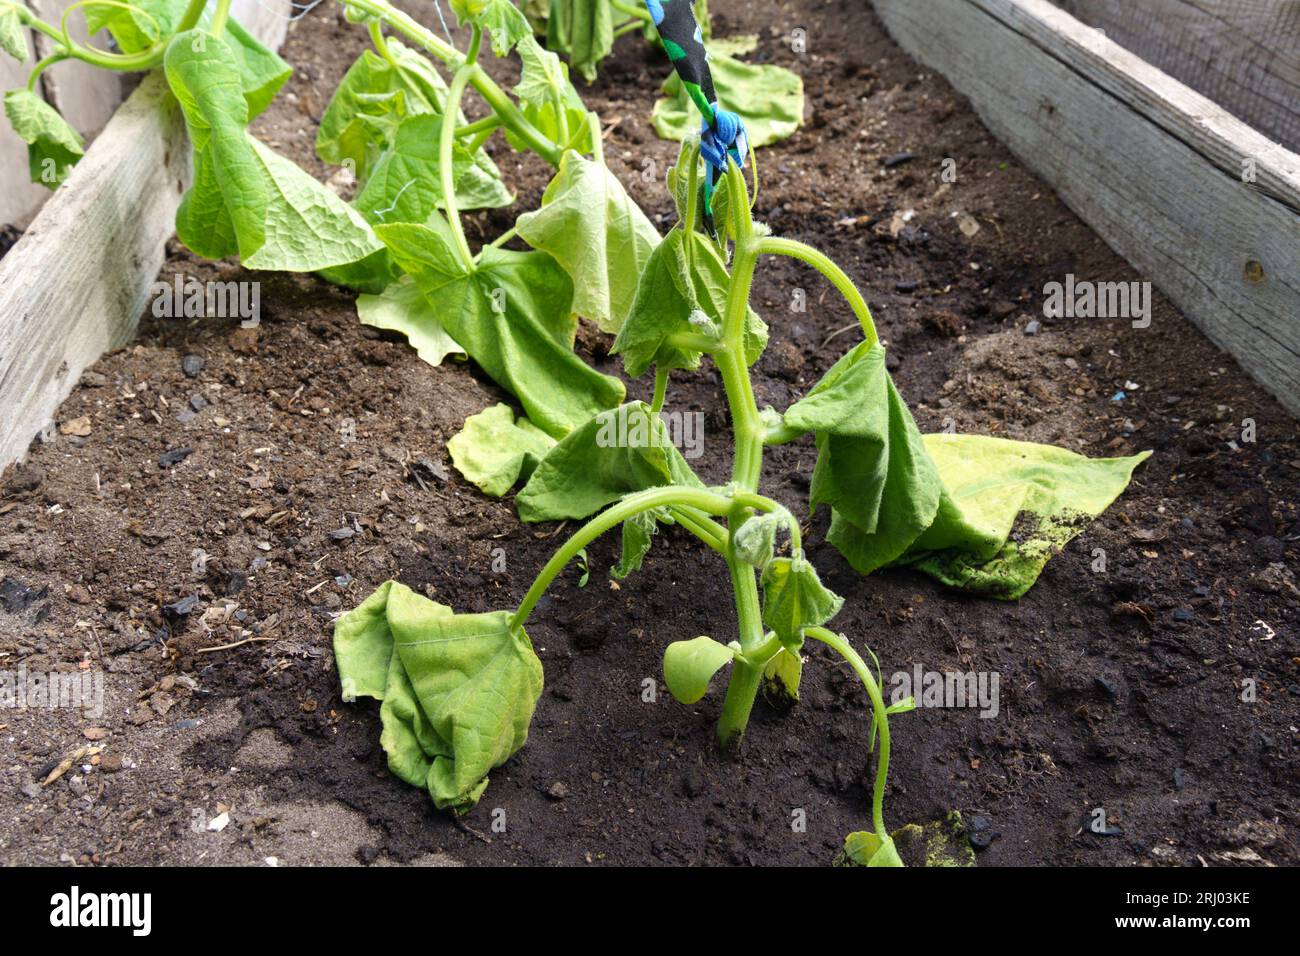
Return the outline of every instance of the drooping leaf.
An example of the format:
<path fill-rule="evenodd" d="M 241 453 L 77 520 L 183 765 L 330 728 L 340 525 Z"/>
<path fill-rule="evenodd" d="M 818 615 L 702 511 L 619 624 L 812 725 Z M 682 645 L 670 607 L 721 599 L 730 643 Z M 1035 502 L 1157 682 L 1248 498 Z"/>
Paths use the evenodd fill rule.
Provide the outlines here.
<path fill-rule="evenodd" d="M 618 405 L 625 394 L 622 382 L 589 368 L 571 349 L 575 321 L 572 314 L 572 283 L 554 259 L 544 253 L 484 248 L 477 267 L 471 271 L 459 259 L 447 237 L 445 221 L 440 226 L 408 224 L 381 226 L 376 230 L 401 268 L 407 272 L 438 310 L 443 326 L 491 378 L 518 399 L 531 423 L 556 439 L 589 421 L 595 414 Z M 435 213 L 429 223 L 437 223 L 441 218 Z"/>
<path fill-rule="evenodd" d="M 526 480 L 551 448 L 555 446 L 555 440 L 522 417 L 516 422 L 513 410 L 506 404 L 498 404 L 466 419 L 463 428 L 446 443 L 455 468 L 468 480 L 490 496 L 502 497 L 521 479 Z"/>
<path fill-rule="evenodd" d="M 4 98 L 5 112 L 15 132 L 28 146 L 29 172 L 32 182 L 41 183 L 52 190 L 61 184 L 84 153 L 84 141 L 60 114 L 34 93 L 25 89 L 6 92 Z"/>
<path fill-rule="evenodd" d="M 667 341 L 674 333 L 692 332 L 718 336 L 724 318 L 730 281 L 723 260 L 715 247 L 695 234 L 686 234 L 679 224 L 653 250 L 642 274 L 632 306 L 611 351 L 622 356 L 627 373 L 634 378 L 644 373 L 652 364 L 668 369 L 697 369 L 702 353 Z M 767 327 L 752 309 L 746 308 L 746 358 L 750 365 L 760 356 L 767 341 Z"/>
<path fill-rule="evenodd" d="M 710 65 L 720 103 L 739 114 L 744 121 L 750 146 L 757 148 L 776 142 L 793 134 L 802 123 L 804 104 L 803 82 L 798 75 L 782 67 L 771 64 L 748 64 L 718 49 L 716 41 L 710 45 Z M 656 103 L 652 118 L 655 131 L 665 139 L 683 140 L 699 132 L 702 117 L 674 72 L 662 86 L 667 96 Z"/>
<path fill-rule="evenodd" d="M 569 79 L 568 68 L 555 54 L 544 48 L 530 34 L 515 48 L 521 60 L 521 82 L 514 88 L 525 116 L 538 131 L 564 149 L 585 153 L 593 149 L 592 134 L 587 109 Z M 528 145 L 507 127 L 504 134 L 513 149 L 524 150 Z"/>
<path fill-rule="evenodd" d="M 614 40 L 614 12 L 609 0 L 553 0 L 547 25 L 547 46 L 552 50 L 566 55 L 575 69 L 590 83 L 595 79 L 599 63 L 612 51 Z"/>
<path fill-rule="evenodd" d="M 620 560 L 610 571 L 611 577 L 617 580 L 622 580 L 634 572 L 640 570 L 645 556 L 649 551 L 660 522 L 674 523 L 668 508 L 658 508 L 640 513 L 622 523 Z"/>
<path fill-rule="evenodd" d="M 854 555 L 845 554 L 856 569 L 865 574 L 900 557 L 933 521 L 943 492 L 938 474 L 924 448 L 911 414 L 886 371 L 884 348 L 862 343 L 839 360 L 805 398 L 791 406 L 784 415 L 786 425 L 815 433 L 819 452 L 810 489 L 810 507 L 829 503 L 839 520 L 828 539 L 840 547 L 846 522 L 870 536 L 870 547 L 859 547 Z"/>
<path fill-rule="evenodd" d="M 586 159 L 571 150 L 564 155 L 558 171 L 544 193 L 540 209 L 520 216 L 516 222 L 520 236 L 535 248 L 549 253 L 566 269 L 574 284 L 574 312 L 594 321 L 606 332 L 618 332 L 631 309 L 641 274 L 659 240 L 658 232 L 604 164 Z"/>
<path fill-rule="evenodd" d="M 665 650 L 663 664 L 665 681 L 671 694 L 681 703 L 688 705 L 698 702 L 707 693 L 710 681 L 721 668 L 734 659 L 735 651 L 706 635 L 689 640 L 673 642 Z"/>
<path fill-rule="evenodd" d="M 337 165 L 350 164 L 357 181 L 364 182 L 373 165 L 405 116 L 439 112 L 447 91 L 445 81 L 428 60 L 396 39 L 388 39 L 387 44 L 394 63 L 367 49 L 352 65 L 337 88 L 322 118 L 316 142 L 317 153 L 323 161 Z"/>
<path fill-rule="evenodd" d="M 334 642 L 336 662 L 346 700 L 365 695 L 381 700 L 382 743 L 391 771 L 409 784 L 426 787 L 437 807 L 464 812 L 475 804 L 488 784 L 488 772 L 508 760 L 526 741 L 528 729 L 543 683 L 542 667 L 523 628 L 511 631 L 509 611 L 460 615 L 392 580 L 336 623 Z"/>
<path fill-rule="evenodd" d="M 532 29 L 526 17 L 510 0 L 451 0 L 451 6 L 462 25 L 474 23 L 488 30 L 493 50 L 497 56 L 506 56 L 523 38 L 532 38 Z"/>
<path fill-rule="evenodd" d="M 225 35 L 229 37 L 229 46 L 236 55 L 241 77 L 241 86 L 249 106 L 250 120 L 261 114 L 270 104 L 278 92 L 292 74 L 292 68 L 275 52 L 265 46 L 231 17 L 227 22 Z"/>
<path fill-rule="evenodd" d="M 358 297 L 356 307 L 361 324 L 402 333 L 423 361 L 432 366 L 438 366 L 448 354 L 464 354 L 465 350 L 451 337 L 441 323 L 438 312 L 409 277 L 404 277 L 394 282 L 377 295 L 364 294 Z"/>
<path fill-rule="evenodd" d="M 924 443 L 937 468 L 946 493 L 934 523 L 899 562 L 910 564 L 952 586 L 1010 600 L 1022 596 L 1037 579 L 1045 563 L 1099 515 L 1125 490 L 1135 469 L 1151 452 L 1120 458 L 1092 459 L 1058 447 L 981 436 L 936 434 L 925 436 Z"/>
<path fill-rule="evenodd" d="M 892 837 L 880 838 L 874 831 L 859 831 L 850 834 L 845 840 L 844 848 L 832 865 L 838 866 L 893 867 L 903 867 L 904 864 L 899 856 Z"/>
<path fill-rule="evenodd" d="M 0 49 L 21 63 L 26 61 L 28 54 L 28 45 L 22 21 L 15 6 L 0 6 Z"/>
<path fill-rule="evenodd" d="M 761 576 L 764 597 L 762 614 L 764 625 L 773 630 L 786 648 L 796 654 L 803 643 L 802 630 L 807 627 L 824 624 L 833 618 L 843 606 L 844 599 L 825 588 L 821 582 L 814 567 L 802 555 L 791 558 L 775 558 L 766 565 Z"/>
<path fill-rule="evenodd" d="M 798 701 L 803 661 L 799 653 L 783 647 L 764 667 L 761 686 L 766 700 L 775 707 L 787 708 Z"/>
<path fill-rule="evenodd" d="M 630 493 L 671 484 L 703 487 L 680 452 L 673 445 L 664 422 L 642 402 L 636 402 L 596 415 L 565 438 L 545 457 L 515 500 L 522 520 L 529 522 L 586 517 Z"/>
<path fill-rule="evenodd" d="M 130 7 L 91 4 L 84 8 L 87 33 L 92 36 L 102 29 L 107 29 L 121 52 L 128 55 L 141 52 L 152 46 L 162 37 L 170 35 L 179 23 L 186 5 L 186 0 L 132 0 Z"/>

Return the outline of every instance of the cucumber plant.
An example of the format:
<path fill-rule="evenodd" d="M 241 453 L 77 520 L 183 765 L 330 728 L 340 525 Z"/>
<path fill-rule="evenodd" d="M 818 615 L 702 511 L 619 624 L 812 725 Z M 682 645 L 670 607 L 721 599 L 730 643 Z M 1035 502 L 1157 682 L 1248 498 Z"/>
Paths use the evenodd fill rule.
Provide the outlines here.
<path fill-rule="evenodd" d="M 676 523 L 717 554 L 729 570 L 737 631 L 730 641 L 701 637 L 669 644 L 662 659 L 666 686 L 684 704 L 699 702 L 719 670 L 732 668 L 717 724 L 718 742 L 732 750 L 740 744 L 761 686 L 797 700 L 806 640 L 822 643 L 849 662 L 871 702 L 868 750 L 878 741 L 870 828 L 846 841 L 847 858 L 873 866 L 901 863 L 882 812 L 891 745 L 889 717 L 912 707 L 910 699 L 887 706 L 876 671 L 846 636 L 828 628 L 844 601 L 824 586 L 804 551 L 801 525 L 785 506 L 760 492 L 764 450 L 812 435 L 819 451 L 808 504 L 831 507 L 830 542 L 863 574 L 886 566 L 911 565 L 955 586 L 1001 598 L 1018 597 L 1033 584 L 1046 560 L 1121 492 L 1142 456 L 1094 460 L 1054 447 L 976 436 L 922 435 L 891 379 L 869 308 L 851 279 L 824 254 L 798 241 L 776 237 L 751 215 L 753 195 L 732 156 L 713 197 L 716 232 L 701 230 L 704 195 L 699 140 L 691 140 L 668 177 L 681 220 L 652 254 L 614 348 L 634 378 L 655 367 L 654 399 L 602 413 L 561 440 L 537 465 L 516 500 L 525 521 L 590 518 L 546 563 L 515 609 L 462 615 L 391 580 L 336 624 L 335 653 L 345 694 L 378 697 L 389 765 L 403 780 L 427 788 L 438 807 L 467 811 L 484 791 L 488 773 L 522 746 L 542 685 L 541 667 L 524 628 L 542 596 L 597 537 L 622 527 L 622 555 L 611 575 L 623 578 L 641 566 L 660 524 Z M 757 405 L 749 373 L 767 341 L 766 327 L 749 305 L 751 284 L 762 256 L 789 256 L 816 269 L 840 292 L 859 322 L 863 336 L 804 397 L 783 412 Z M 723 379 L 733 433 L 734 459 L 730 483 L 706 488 L 669 440 L 662 419 L 672 372 L 698 368 L 707 355 Z"/>
<path fill-rule="evenodd" d="M 209 259 L 237 257 L 251 269 L 317 273 L 363 293 L 357 304 L 362 321 L 403 332 L 426 360 L 436 365 L 449 352 L 466 353 L 520 402 L 531 424 L 553 441 L 624 398 L 622 382 L 588 367 L 572 350 L 579 316 L 616 332 L 631 305 L 637 276 L 660 236 L 604 163 L 598 119 L 586 110 L 558 56 L 540 46 L 523 14 L 508 0 L 453 0 L 452 6 L 471 34 L 464 52 L 384 0 L 340 0 L 349 18 L 369 31 L 373 45 L 350 67 L 324 114 L 317 142 L 320 158 L 345 168 L 358 189 L 351 204 L 251 135 L 246 127 L 268 106 L 292 70 L 229 16 L 230 0 L 147 0 L 78 0 L 55 27 L 13 0 L 0 0 L 0 47 L 21 61 L 27 57 L 23 26 L 45 34 L 56 49 L 33 67 L 26 88 L 5 94 L 6 114 L 28 146 L 31 174 L 52 188 L 64 181 L 83 152 L 82 138 L 34 91 L 42 73 L 54 63 L 73 58 L 109 70 L 138 71 L 161 67 L 183 114 L 192 144 L 194 179 L 176 214 L 177 235 L 190 250 Z M 557 170 L 539 209 L 524 212 L 504 234 L 472 251 L 460 218 L 467 209 L 506 206 L 515 201 L 484 146 L 500 130 L 511 148 L 534 152 Z M 518 55 L 522 79 L 507 94 L 478 62 L 486 40 L 497 56 Z M 83 13 L 89 33 L 106 30 L 120 52 L 102 52 L 70 38 L 69 16 Z M 489 112 L 469 123 L 460 108 L 470 89 L 478 93 Z M 516 234 L 532 247 L 525 252 L 505 247 Z"/>

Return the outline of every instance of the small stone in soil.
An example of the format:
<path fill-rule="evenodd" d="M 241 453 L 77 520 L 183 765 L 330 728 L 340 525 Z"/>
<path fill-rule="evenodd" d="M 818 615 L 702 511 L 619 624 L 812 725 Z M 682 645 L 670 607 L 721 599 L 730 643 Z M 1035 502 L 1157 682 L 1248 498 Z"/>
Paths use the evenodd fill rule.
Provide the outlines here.
<path fill-rule="evenodd" d="M 1194 613 L 1190 608 L 1184 607 L 1178 607 L 1173 610 L 1170 617 L 1177 622 L 1189 622 L 1195 619 Z"/>
<path fill-rule="evenodd" d="M 199 412 L 208 405 L 208 401 L 202 394 L 194 394 L 189 400 L 189 407 L 195 412 Z"/>
<path fill-rule="evenodd" d="M 27 586 L 16 579 L 10 578 L 4 578 L 0 583 L 0 607 L 12 614 L 20 613 L 26 610 L 30 605 L 43 596 L 44 592 Z"/>
<path fill-rule="evenodd" d="M 1024 334 L 1031 336 L 1038 334 L 1041 329 L 1041 322 L 1037 320 L 1031 320 L 1024 328 Z"/>
<path fill-rule="evenodd" d="M 199 603 L 199 596 L 195 593 L 163 606 L 161 610 L 163 614 L 167 619 L 175 621 L 187 616 L 193 612 Z"/>
<path fill-rule="evenodd" d="M 884 159 L 883 164 L 886 168 L 893 168 L 908 163 L 918 158 L 915 153 L 904 151 L 889 155 Z"/>
<path fill-rule="evenodd" d="M 912 280 L 900 280 L 895 283 L 895 288 L 898 293 L 910 293 L 916 291 L 919 286 L 919 282 Z"/>
<path fill-rule="evenodd" d="M 546 792 L 548 797 L 554 800 L 564 800 L 569 794 L 569 788 L 562 782 L 557 781 L 550 786 Z"/>
<path fill-rule="evenodd" d="M 1118 686 L 1112 681 L 1104 677 L 1099 676 L 1094 678 L 1095 684 L 1109 696 L 1113 699 L 1118 700 L 1120 694 Z"/>
<path fill-rule="evenodd" d="M 204 360 L 201 356 L 194 354 L 187 354 L 182 361 L 182 370 L 184 375 L 189 378 L 197 378 L 204 366 Z"/>
<path fill-rule="evenodd" d="M 195 450 L 191 447 L 184 447 L 166 452 L 158 458 L 158 466 L 163 469 L 171 468 L 185 460 Z"/>
<path fill-rule="evenodd" d="M 1184 769 L 1180 767 L 1173 770 L 1173 780 L 1176 790 L 1184 790 L 1186 782 Z"/>
<path fill-rule="evenodd" d="M 341 542 L 346 541 L 354 536 L 356 532 L 352 527 L 343 527 L 328 532 L 328 538 L 335 542 Z"/>

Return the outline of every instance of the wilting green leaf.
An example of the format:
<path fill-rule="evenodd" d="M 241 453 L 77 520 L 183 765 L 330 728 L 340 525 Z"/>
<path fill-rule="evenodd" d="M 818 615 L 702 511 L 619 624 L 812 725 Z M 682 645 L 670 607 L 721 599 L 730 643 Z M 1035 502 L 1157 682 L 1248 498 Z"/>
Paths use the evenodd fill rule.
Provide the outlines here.
<path fill-rule="evenodd" d="M 832 865 L 839 866 L 895 867 L 905 866 L 899 856 L 892 837 L 886 837 L 882 840 L 877 834 L 871 831 L 860 831 L 851 834 L 846 838 L 842 852 Z"/>
<path fill-rule="evenodd" d="M 589 421 L 597 412 L 617 406 L 625 395 L 621 381 L 592 370 L 573 351 L 572 283 L 554 259 L 544 253 L 484 248 L 478 265 L 472 272 L 459 260 L 447 236 L 447 225 L 436 212 L 427 225 L 401 224 L 377 227 L 377 232 L 396 260 L 437 308 L 444 327 L 491 378 L 517 398 L 531 423 L 556 439 Z"/>
<path fill-rule="evenodd" d="M 21 63 L 27 59 L 28 53 L 28 46 L 22 22 L 16 7 L 12 6 L 0 6 L 0 49 Z"/>
<path fill-rule="evenodd" d="M 339 165 L 350 164 L 358 181 L 365 181 L 369 171 L 405 116 L 440 112 L 447 90 L 444 80 L 428 60 L 396 39 L 388 39 L 387 44 L 395 62 L 391 62 L 366 49 L 345 74 L 322 118 L 316 143 L 317 153 L 324 162 Z"/>
<path fill-rule="evenodd" d="M 521 82 L 514 88 L 526 118 L 545 136 L 565 149 L 570 149 L 583 153 L 591 151 L 593 147 L 587 109 L 569 79 L 567 66 L 553 53 L 545 49 L 530 35 L 522 40 L 516 49 L 521 61 Z M 505 135 L 512 148 L 523 151 L 528 145 L 506 127 Z"/>
<path fill-rule="evenodd" d="M 598 65 L 612 50 L 614 41 L 614 12 L 609 0 L 552 0 L 547 28 L 547 47 L 568 56 L 574 68 L 590 83 L 595 78 Z"/>
<path fill-rule="evenodd" d="M 635 571 L 640 570 L 645 556 L 650 549 L 660 522 L 674 523 L 668 508 L 658 508 L 642 512 L 623 522 L 621 537 L 621 551 L 619 563 L 611 569 L 611 577 L 621 581 Z"/>
<path fill-rule="evenodd" d="M 764 667 L 761 686 L 765 697 L 769 703 L 778 708 L 789 707 L 798 701 L 803 662 L 799 653 L 783 647 Z"/>
<path fill-rule="evenodd" d="M 402 333 L 423 361 L 432 366 L 438 366 L 448 354 L 464 354 L 465 350 L 447 333 L 440 320 L 438 312 L 409 277 L 404 277 L 394 282 L 377 295 L 364 294 L 358 297 L 356 307 L 361 324 Z"/>
<path fill-rule="evenodd" d="M 630 493 L 671 484 L 703 487 L 680 453 L 672 444 L 665 424 L 643 402 L 634 402 L 597 415 L 563 439 L 544 459 L 516 500 L 521 519 L 527 522 L 586 517 Z"/>
<path fill-rule="evenodd" d="M 773 559 L 776 537 L 779 532 L 788 528 L 793 519 L 787 511 L 781 510 L 758 515 L 750 518 L 735 531 L 732 538 L 732 548 L 736 558 L 761 570 Z"/>
<path fill-rule="evenodd" d="M 706 694 L 712 677 L 724 666 L 733 660 L 735 651 L 705 635 L 691 640 L 673 642 L 665 650 L 663 664 L 665 681 L 672 695 L 680 702 L 687 705 L 695 704 Z"/>
<path fill-rule="evenodd" d="M 381 700 L 382 743 L 392 772 L 411 785 L 426 787 L 437 806 L 464 812 L 475 804 L 488 784 L 487 773 L 507 760 L 525 743 L 529 725 L 543 685 L 542 667 L 523 628 L 511 631 L 509 611 L 465 615 L 416 594 L 398 582 L 383 583 L 362 605 L 337 620 L 334 639 L 335 657 L 345 699 L 367 696 Z"/>
<path fill-rule="evenodd" d="M 139 53 L 149 48 L 162 37 L 170 35 L 179 23 L 186 5 L 186 0 L 130 0 L 132 9 L 119 6 L 90 5 L 84 8 L 87 33 L 92 36 L 101 29 L 108 29 L 120 52 L 127 54 Z"/>
<path fill-rule="evenodd" d="M 815 433 L 819 452 L 810 490 L 810 507 L 828 503 L 840 519 L 828 538 L 839 547 L 845 539 L 843 526 L 848 523 L 871 537 L 847 557 L 856 569 L 865 574 L 900 557 L 933 521 L 942 491 L 938 475 L 924 448 L 911 415 L 886 370 L 884 348 L 863 343 L 839 360 L 805 398 L 790 407 L 785 414 L 786 425 Z"/>
<path fill-rule="evenodd" d="M 497 56 L 506 56 L 514 46 L 526 37 L 531 38 L 532 32 L 528 21 L 521 11 L 509 0 L 451 0 L 451 7 L 456 13 L 461 24 L 475 23 L 489 31 L 492 48 Z"/>
<path fill-rule="evenodd" d="M 750 146 L 756 149 L 790 136 L 802 123 L 804 104 L 803 83 L 798 75 L 782 67 L 770 64 L 748 64 L 718 50 L 716 42 L 710 44 L 710 65 L 720 103 L 738 113 L 744 121 Z M 674 72 L 662 86 L 667 97 L 656 102 L 652 119 L 655 130 L 662 138 L 682 140 L 699 132 L 702 117 L 682 85 L 678 75 Z"/>
<path fill-rule="evenodd" d="M 28 144 L 29 172 L 32 182 L 40 182 L 52 190 L 61 184 L 84 153 L 84 141 L 59 113 L 32 92 L 24 89 L 6 92 L 4 98 L 6 115 L 18 136 Z"/>
<path fill-rule="evenodd" d="M 806 627 L 820 625 L 832 619 L 843 606 L 844 599 L 825 588 L 821 583 L 814 567 L 804 557 L 776 558 L 767 564 L 760 578 L 764 592 L 763 619 L 765 626 L 772 629 L 787 649 L 796 653 L 803 643 L 802 630 Z"/>
<path fill-rule="evenodd" d="M 250 119 L 257 117 L 269 106 L 280 89 L 292 74 L 292 68 L 278 54 L 266 47 L 232 18 L 227 21 L 225 36 L 229 37 L 229 45 L 236 55 L 241 75 L 241 86 L 249 106 Z"/>
<path fill-rule="evenodd" d="M 466 419 L 463 429 L 448 441 L 447 447 L 455 467 L 468 480 L 490 496 L 502 497 L 522 478 L 526 480 L 549 450 L 556 445 L 555 440 L 522 417 L 516 422 L 513 410 L 506 404 L 498 404 Z"/>
<path fill-rule="evenodd" d="M 990 437 L 940 434 L 925 436 L 924 445 L 935 463 L 946 493 L 934 523 L 918 540 L 899 563 L 909 563 L 949 585 L 997 597 L 1013 599 L 1023 595 L 1036 580 L 1046 562 L 1097 517 L 1125 490 L 1134 470 L 1151 452 L 1123 458 L 1091 459 L 1062 448 Z"/>
<path fill-rule="evenodd" d="M 716 248 L 696 234 L 687 235 L 679 225 L 675 227 L 652 252 L 643 272 L 632 308 L 618 335 L 611 351 L 623 356 L 626 372 L 633 377 L 641 375 L 653 364 L 666 369 L 692 369 L 699 366 L 701 352 L 679 347 L 669 342 L 668 337 L 681 331 L 718 335 L 725 314 L 727 295 L 730 284 L 725 265 Z M 752 309 L 748 309 L 746 323 L 746 357 L 750 364 L 757 360 L 767 342 L 767 327 Z"/>
<path fill-rule="evenodd" d="M 617 332 L 632 307 L 640 275 L 660 239 L 657 231 L 607 167 L 571 151 L 564 154 L 559 170 L 543 195 L 541 207 L 517 218 L 518 234 L 534 248 L 548 252 L 566 269 L 574 284 L 574 312 L 597 323 L 603 331 Z"/>

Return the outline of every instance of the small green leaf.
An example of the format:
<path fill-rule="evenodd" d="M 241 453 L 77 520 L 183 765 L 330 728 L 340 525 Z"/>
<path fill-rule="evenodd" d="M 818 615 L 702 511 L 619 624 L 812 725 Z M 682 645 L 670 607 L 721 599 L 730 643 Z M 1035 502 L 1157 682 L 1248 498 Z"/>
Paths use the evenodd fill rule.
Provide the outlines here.
<path fill-rule="evenodd" d="M 525 38 L 532 38 L 532 29 L 526 17 L 510 0 L 451 0 L 451 7 L 456 13 L 461 24 L 475 23 L 489 31 L 493 51 L 498 57 L 507 55 L 515 45 Z"/>
<path fill-rule="evenodd" d="M 764 590 L 763 619 L 765 626 L 773 630 L 786 648 L 797 652 L 803 641 L 802 630 L 806 627 L 824 624 L 833 618 L 843 606 L 844 599 L 825 588 L 821 583 L 814 567 L 802 556 L 791 558 L 776 558 L 767 564 L 761 576 L 761 583 Z"/>
<path fill-rule="evenodd" d="M 641 274 L 660 239 L 657 231 L 607 167 L 569 150 L 564 156 L 558 171 L 543 195 L 541 207 L 517 218 L 518 234 L 533 247 L 549 253 L 564 267 L 575 284 L 574 312 L 597 323 L 603 331 L 617 332 L 632 307 Z"/>
<path fill-rule="evenodd" d="M 782 67 L 771 64 L 748 64 L 718 50 L 713 42 L 709 62 L 720 102 L 737 111 L 744 121 L 751 148 L 757 148 L 776 142 L 793 134 L 802 123 L 804 104 L 803 82 L 798 75 Z M 674 72 L 662 86 L 667 97 L 658 101 L 654 108 L 652 122 L 657 133 L 665 139 L 683 140 L 700 132 L 701 116 L 682 84 L 679 76 Z"/>
<path fill-rule="evenodd" d="M 393 282 L 378 295 L 364 294 L 358 297 L 356 305 L 359 318 L 363 325 L 399 332 L 404 335 L 422 360 L 432 366 L 438 366 L 448 354 L 464 354 L 464 350 L 447 332 L 439 320 L 438 312 L 409 277 L 402 277 L 399 281 Z"/>
<path fill-rule="evenodd" d="M 587 552 L 584 547 L 577 552 L 576 557 L 579 563 L 580 571 L 580 577 L 578 583 L 579 588 L 585 588 L 590 578 L 590 571 Z"/>
<path fill-rule="evenodd" d="M 530 35 L 520 42 L 517 49 L 522 65 L 520 83 L 514 88 L 525 116 L 541 133 L 562 147 L 584 153 L 593 149 L 587 108 L 569 80 L 567 67 L 551 52 L 545 49 Z M 505 133 L 508 142 L 515 150 L 524 150 L 528 146 L 507 127 Z"/>
<path fill-rule="evenodd" d="M 28 46 L 23 24 L 16 6 L 7 6 L 0 6 L 0 49 L 21 63 L 26 61 L 28 54 Z"/>
<path fill-rule="evenodd" d="M 142 52 L 152 46 L 162 37 L 171 35 L 179 24 L 186 5 L 185 0 L 133 0 L 129 7 L 90 4 L 84 8 L 87 33 L 92 36 L 101 29 L 108 29 L 120 53 L 129 55 Z"/>
<path fill-rule="evenodd" d="M 679 451 L 672 444 L 665 424 L 643 402 L 634 402 L 595 416 L 564 438 L 546 457 L 516 499 L 520 517 L 525 522 L 587 517 L 630 493 L 670 484 L 703 487 Z"/>
<path fill-rule="evenodd" d="M 765 698 L 772 705 L 779 708 L 787 708 L 798 702 L 803 662 L 800 654 L 783 647 L 764 667 L 762 678 L 762 688 Z"/>
<path fill-rule="evenodd" d="M 461 615 L 390 580 L 355 610 L 340 618 L 335 627 L 334 650 L 345 699 L 363 695 L 381 699 L 382 744 L 392 772 L 410 784 L 426 787 L 436 806 L 465 812 L 476 803 L 486 786 L 488 772 L 508 760 L 526 741 L 528 728 L 543 685 L 542 667 L 523 628 L 511 631 L 509 611 Z"/>
<path fill-rule="evenodd" d="M 645 556 L 651 548 L 654 535 L 658 533 L 658 523 L 674 523 L 667 508 L 658 508 L 640 513 L 623 522 L 621 537 L 621 551 L 619 563 L 611 569 L 611 576 L 620 581 L 635 571 L 640 570 Z"/>
<path fill-rule="evenodd" d="M 524 417 L 516 422 L 513 410 L 506 404 L 498 404 L 466 419 L 464 427 L 446 443 L 455 468 L 468 480 L 490 496 L 502 497 L 520 480 L 528 478 L 555 443 L 554 439 L 534 426 Z"/>
<path fill-rule="evenodd" d="M 63 182 L 84 153 L 84 141 L 59 113 L 32 92 L 23 89 L 6 92 L 4 98 L 6 115 L 18 136 L 28 144 L 29 170 L 31 180 L 53 189 Z"/>
<path fill-rule="evenodd" d="M 665 650 L 663 664 L 665 681 L 671 693 L 679 702 L 688 705 L 698 702 L 707 692 L 712 677 L 724 666 L 733 660 L 735 651 L 705 635 L 691 640 L 673 642 Z"/>
<path fill-rule="evenodd" d="M 783 508 L 779 510 L 754 516 L 745 521 L 735 532 L 732 537 L 732 549 L 737 558 L 761 570 L 773 559 L 776 537 L 780 531 L 788 529 L 794 518 Z"/>
<path fill-rule="evenodd" d="M 873 831 L 861 831 L 850 834 L 845 840 L 843 851 L 833 864 L 837 866 L 896 867 L 904 867 L 903 862 L 899 856 L 892 837 L 881 838 Z"/>

